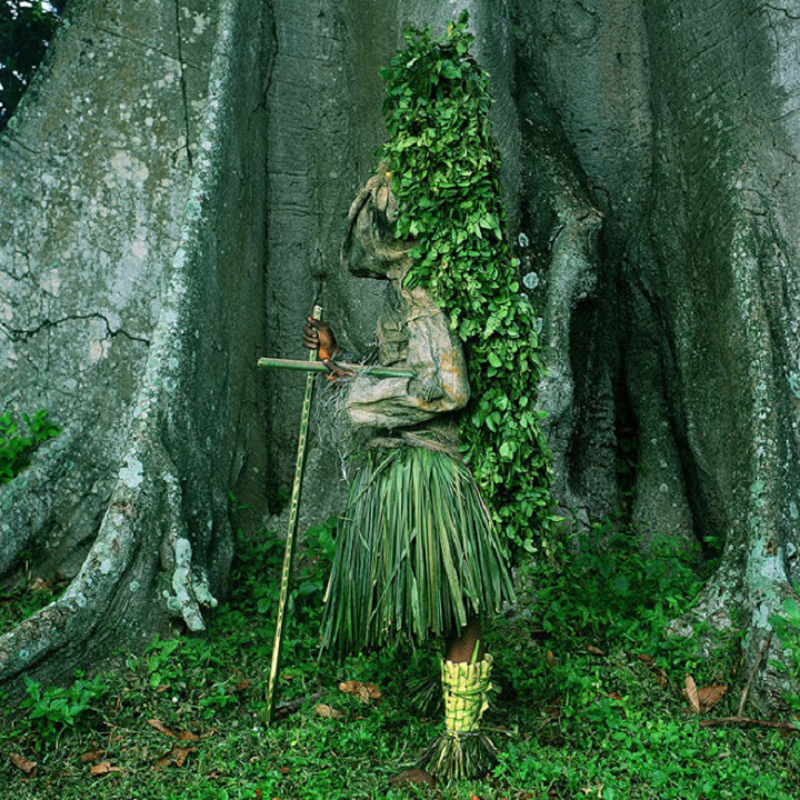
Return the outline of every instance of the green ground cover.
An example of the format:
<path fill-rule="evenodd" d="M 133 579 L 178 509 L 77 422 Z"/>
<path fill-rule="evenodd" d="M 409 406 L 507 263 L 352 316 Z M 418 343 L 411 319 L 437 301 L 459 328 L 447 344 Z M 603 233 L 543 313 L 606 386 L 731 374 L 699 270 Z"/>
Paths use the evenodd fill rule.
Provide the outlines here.
<path fill-rule="evenodd" d="M 24 707 L 0 719 L 0 799 L 9 798 L 128 798 L 200 800 L 412 797 L 529 800 L 533 798 L 651 798 L 779 800 L 796 797 L 800 773 L 800 737 L 769 729 L 701 728 L 700 719 L 735 714 L 745 677 L 737 675 L 736 643 L 733 638 L 714 660 L 698 659 L 687 645 L 664 637 L 663 624 L 689 602 L 697 585 L 690 573 L 667 554 L 644 559 L 628 544 L 632 539 L 609 525 L 596 527 L 594 542 L 559 568 L 525 568 L 520 572 L 521 610 L 495 621 L 488 637 L 495 658 L 497 695 L 486 719 L 502 752 L 498 766 L 485 780 L 436 786 L 391 784 L 391 778 L 407 768 L 439 729 L 440 716 L 420 714 L 412 705 L 410 688 L 435 671 L 436 650 L 367 654 L 338 664 L 315 660 L 321 602 L 331 546 L 329 528 L 313 528 L 299 559 L 279 699 L 309 698 L 296 710 L 266 730 L 260 722 L 271 648 L 281 545 L 273 535 L 241 536 L 231 599 L 216 615 L 205 638 L 157 639 L 144 655 L 119 654 L 113 668 L 60 689 L 29 683 Z M 701 688 L 726 684 L 728 689 L 718 705 L 698 718 L 681 692 L 688 673 Z M 341 680 L 367 681 L 378 686 L 382 697 L 365 702 L 338 689 Z"/>

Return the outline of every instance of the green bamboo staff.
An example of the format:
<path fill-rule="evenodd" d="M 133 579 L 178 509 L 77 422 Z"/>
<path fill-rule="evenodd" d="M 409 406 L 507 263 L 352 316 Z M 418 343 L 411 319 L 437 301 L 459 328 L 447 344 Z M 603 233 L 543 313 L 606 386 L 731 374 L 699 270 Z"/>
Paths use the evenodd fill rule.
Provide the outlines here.
<path fill-rule="evenodd" d="M 303 371 L 308 372 L 302 412 L 295 473 L 291 498 L 289 521 L 281 579 L 281 584 L 271 666 L 265 706 L 264 721 L 268 727 L 271 723 L 274 709 L 273 704 L 279 668 L 280 654 L 282 643 L 284 617 L 287 603 L 297 521 L 311 402 L 314 380 L 314 373 L 329 371 L 325 364 L 317 360 L 317 350 L 311 350 L 307 361 L 271 358 L 260 358 L 257 365 L 264 367 Z M 336 366 L 358 373 L 365 373 L 378 378 L 398 377 L 411 378 L 415 374 L 408 370 L 340 363 Z M 314 306 L 312 317 L 317 320 L 321 319 L 322 310 L 320 306 Z"/>
<path fill-rule="evenodd" d="M 337 361 L 332 363 L 344 370 L 379 378 L 390 378 L 394 377 L 407 378 L 414 378 L 414 372 L 397 368 L 355 364 Z M 263 357 L 258 360 L 258 366 L 264 367 L 311 372 L 330 372 L 323 362 L 315 360 L 294 360 Z"/>
<path fill-rule="evenodd" d="M 314 373 L 310 372 L 307 377 L 298 443 L 296 466 L 292 491 L 287 535 L 281 579 L 280 593 L 270 673 L 265 706 L 264 721 L 267 726 L 271 724 L 273 713 L 273 703 L 279 668 L 280 653 L 282 644 L 284 615 L 286 610 L 297 520 L 307 435 L 314 381 Z M 312 318 L 320 320 L 322 315 L 322 307 L 315 305 L 312 312 Z M 309 362 L 315 362 L 317 358 L 317 349 L 309 352 Z"/>

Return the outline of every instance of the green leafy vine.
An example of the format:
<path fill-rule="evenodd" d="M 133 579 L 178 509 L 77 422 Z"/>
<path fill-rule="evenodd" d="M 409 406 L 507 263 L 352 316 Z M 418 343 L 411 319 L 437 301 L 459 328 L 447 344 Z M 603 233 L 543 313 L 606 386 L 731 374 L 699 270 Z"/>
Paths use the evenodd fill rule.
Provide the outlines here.
<path fill-rule="evenodd" d="M 509 545 L 535 551 L 537 542 L 550 543 L 559 519 L 554 514 L 550 492 L 551 476 L 550 453 L 538 421 L 545 415 L 536 409 L 537 385 L 545 370 L 542 362 L 535 311 L 519 285 L 519 261 L 513 258 L 505 236 L 506 220 L 500 181 L 500 152 L 492 135 L 488 79 L 468 50 L 474 37 L 467 32 L 468 16 L 465 11 L 444 37 L 433 40 L 429 27 L 405 31 L 406 45 L 381 72 L 387 95 L 383 109 L 390 138 L 378 154 L 392 175 L 392 187 L 398 203 L 395 236 L 415 241 L 407 284 L 426 286 L 466 346 L 472 394 L 461 428 L 462 449 Z"/>
<path fill-rule="evenodd" d="M 47 420 L 47 410 L 39 410 L 32 417 L 23 413 L 23 418 L 27 427 L 27 432 L 23 434 L 18 427 L 9 413 L 0 415 L 0 485 L 10 481 L 29 464 L 31 456 L 39 444 L 58 435 L 59 429 L 53 424 Z"/>

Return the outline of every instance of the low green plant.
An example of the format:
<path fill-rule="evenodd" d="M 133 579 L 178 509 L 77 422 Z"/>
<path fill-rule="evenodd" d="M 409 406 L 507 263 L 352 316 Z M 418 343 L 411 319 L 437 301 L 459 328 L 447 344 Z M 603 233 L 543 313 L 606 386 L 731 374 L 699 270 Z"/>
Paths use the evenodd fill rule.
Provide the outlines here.
<path fill-rule="evenodd" d="M 23 419 L 27 428 L 27 432 L 22 432 L 9 412 L 0 417 L 0 484 L 9 482 L 30 463 L 30 459 L 33 453 L 41 443 L 58 435 L 59 429 L 52 423 L 47 420 L 47 411 L 41 408 L 32 417 L 23 413 Z"/>
<path fill-rule="evenodd" d="M 288 620 L 278 702 L 298 701 L 268 729 L 259 723 L 271 655 L 274 610 L 257 613 L 255 587 L 278 582 L 283 542 L 274 533 L 240 534 L 230 596 L 209 619 L 207 635 L 160 639 L 144 658 L 130 658 L 132 670 L 111 670 L 105 677 L 110 690 L 62 730 L 56 745 L 35 739 L 40 722 L 8 710 L 0 697 L 0 751 L 38 761 L 38 773 L 27 777 L 6 757 L 0 758 L 0 800 L 34 800 L 55 795 L 61 800 L 136 798 L 143 800 L 282 798 L 361 800 L 435 796 L 457 800 L 571 800 L 588 797 L 616 800 L 794 800 L 800 776 L 800 741 L 779 731 L 701 728 L 680 692 L 686 663 L 676 657 L 662 667 L 669 680 L 663 681 L 636 655 L 642 649 L 667 647 L 662 622 L 673 607 L 683 612 L 693 598 L 665 563 L 647 573 L 647 558 L 626 541 L 608 543 L 613 530 L 621 537 L 626 529 L 617 522 L 599 525 L 592 548 L 606 551 L 594 568 L 588 551 L 566 560 L 562 570 L 527 569 L 518 612 L 497 618 L 486 630 L 488 650 L 495 656 L 494 690 L 484 720 L 501 752 L 498 767 L 480 781 L 451 782 L 431 792 L 425 785 L 398 786 L 389 779 L 410 767 L 441 726 L 441 713 L 423 714 L 412 704 L 410 684 L 435 675 L 441 642 L 417 651 L 382 649 L 353 656 L 337 664 L 317 659 L 321 590 L 329 566 L 330 526 L 312 532 L 298 549 L 295 588 L 309 579 L 315 590 L 296 596 L 295 612 Z M 368 704 L 339 690 L 339 680 L 365 680 L 380 686 L 381 700 Z M 97 778 L 79 758 L 94 750 L 117 771 Z M 183 767 L 152 768 L 175 747 L 188 755 Z M 735 713 L 738 695 L 731 690 L 715 711 L 722 717 Z M 674 598 L 655 614 L 656 599 L 645 594 L 661 590 Z M 153 685 L 150 658 L 168 684 Z"/>
<path fill-rule="evenodd" d="M 797 599 L 798 587 L 796 583 L 795 588 L 795 596 L 786 598 L 782 605 L 783 614 L 774 614 L 770 616 L 769 621 L 778 636 L 787 655 L 787 662 L 778 665 L 788 672 L 792 688 L 785 694 L 784 699 L 795 714 L 800 716 L 800 604 Z"/>
<path fill-rule="evenodd" d="M 27 676 L 23 676 L 26 696 L 20 704 L 33 735 L 36 749 L 40 750 L 48 746 L 57 745 L 59 739 L 66 729 L 75 729 L 79 724 L 85 724 L 88 718 L 96 709 L 94 704 L 108 693 L 108 687 L 104 675 L 98 673 L 93 680 L 84 679 L 82 673 L 76 672 L 77 678 L 71 686 L 43 685 Z"/>
<path fill-rule="evenodd" d="M 527 579 L 537 587 L 534 602 L 546 609 L 542 622 L 546 630 L 566 629 L 599 641 L 632 641 L 653 636 L 660 638 L 662 630 L 692 602 L 699 590 L 702 582 L 669 540 L 652 541 L 644 550 L 636 527 L 619 519 L 608 518 L 591 525 L 589 531 L 573 535 L 558 564 L 536 563 L 528 565 Z"/>
<path fill-rule="evenodd" d="M 11 629 L 57 598 L 67 582 L 54 584 L 38 579 L 29 586 L 15 589 L 0 587 L 0 635 Z M 26 558 L 21 554 L 20 558 Z"/>

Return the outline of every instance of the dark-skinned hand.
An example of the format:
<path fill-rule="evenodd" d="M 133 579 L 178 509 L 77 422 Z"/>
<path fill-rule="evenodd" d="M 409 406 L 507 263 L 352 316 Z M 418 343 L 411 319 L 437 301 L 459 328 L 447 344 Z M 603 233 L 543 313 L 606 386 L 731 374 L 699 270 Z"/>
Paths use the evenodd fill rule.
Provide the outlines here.
<path fill-rule="evenodd" d="M 318 350 L 318 357 L 323 361 L 332 358 L 339 353 L 339 349 L 336 340 L 335 336 L 330 326 L 326 323 L 309 316 L 302 334 L 303 343 L 306 348 L 313 350 Z"/>
<path fill-rule="evenodd" d="M 340 350 L 333 332 L 329 325 L 312 317 L 307 317 L 307 323 L 303 330 L 302 337 L 304 346 L 309 349 L 317 350 L 319 358 L 326 366 L 331 373 L 327 377 L 331 382 L 344 377 L 354 377 L 356 373 L 351 370 L 345 369 L 336 364 L 332 359 L 340 354 Z"/>

